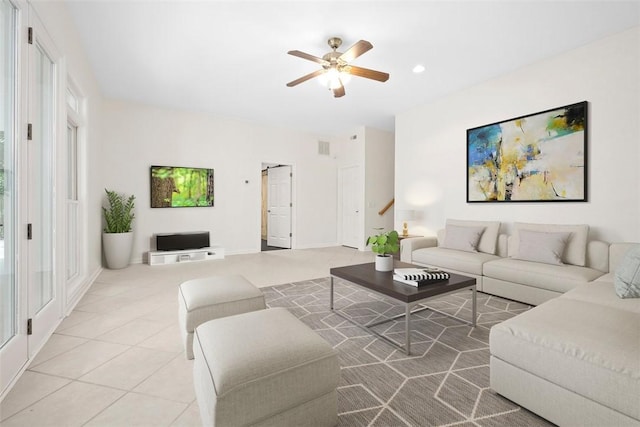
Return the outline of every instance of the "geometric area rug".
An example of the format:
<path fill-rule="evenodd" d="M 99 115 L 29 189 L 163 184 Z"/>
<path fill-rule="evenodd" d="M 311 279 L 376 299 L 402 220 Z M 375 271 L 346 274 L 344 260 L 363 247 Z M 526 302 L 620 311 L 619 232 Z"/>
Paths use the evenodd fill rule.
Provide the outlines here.
<path fill-rule="evenodd" d="M 337 350 L 341 368 L 341 381 L 338 391 L 338 426 L 374 426 L 378 427 L 413 426 L 551 426 L 554 425 L 492 391 L 489 386 L 489 331 L 491 326 L 529 309 L 528 305 L 481 293 L 477 294 L 477 328 L 430 310 L 425 310 L 412 315 L 411 356 L 335 314 L 329 310 L 329 278 L 319 279 L 262 288 L 268 307 L 285 307 L 314 330 Z M 404 313 L 404 308 L 394 301 L 336 278 L 334 290 L 334 307 L 357 323 L 364 324 L 373 320 Z M 467 290 L 432 300 L 425 304 L 439 311 L 465 319 L 471 319 L 471 292 Z M 400 343 L 404 343 L 404 320 L 400 319 L 376 326 L 374 331 Z"/>

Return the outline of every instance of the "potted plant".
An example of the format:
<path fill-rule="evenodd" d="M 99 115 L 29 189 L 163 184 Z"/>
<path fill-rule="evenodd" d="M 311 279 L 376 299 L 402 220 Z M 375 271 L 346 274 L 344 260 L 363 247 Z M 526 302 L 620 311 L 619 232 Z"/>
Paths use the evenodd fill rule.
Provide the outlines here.
<path fill-rule="evenodd" d="M 387 232 L 382 232 L 376 235 L 370 236 L 367 241 L 367 245 L 371 245 L 372 251 L 377 254 L 375 262 L 376 262 L 375 270 L 385 272 L 393 270 L 393 254 L 399 251 L 399 244 L 398 233 L 394 230 Z"/>
<path fill-rule="evenodd" d="M 132 222 L 134 218 L 134 206 L 135 196 L 132 195 L 127 198 L 124 194 L 120 194 L 116 192 L 105 189 L 107 196 L 108 208 L 102 207 L 105 224 L 103 235 L 103 245 L 107 267 L 111 269 L 120 269 L 129 266 L 132 251 L 133 241 Z"/>

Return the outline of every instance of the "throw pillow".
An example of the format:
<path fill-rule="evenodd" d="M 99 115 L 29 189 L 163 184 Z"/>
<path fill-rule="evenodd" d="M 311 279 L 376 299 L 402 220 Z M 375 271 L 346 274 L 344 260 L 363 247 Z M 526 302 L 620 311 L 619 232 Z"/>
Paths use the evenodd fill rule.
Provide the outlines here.
<path fill-rule="evenodd" d="M 615 272 L 614 283 L 616 294 L 621 298 L 640 298 L 640 245 L 636 245 L 628 251 Z"/>
<path fill-rule="evenodd" d="M 466 227 L 481 227 L 485 229 L 481 236 L 477 247 L 477 251 L 495 255 L 497 248 L 497 244 L 501 223 L 498 221 L 477 221 L 471 220 L 447 219 L 445 227 L 450 225 Z"/>
<path fill-rule="evenodd" d="M 588 239 L 589 226 L 585 225 L 571 225 L 520 223 L 516 222 L 514 225 L 514 233 L 509 240 L 508 246 L 509 250 L 509 256 L 514 256 L 519 246 L 519 231 L 526 230 L 541 232 L 569 232 L 571 235 L 566 245 L 562 260 L 563 263 L 581 266 L 586 266 L 586 251 Z"/>
<path fill-rule="evenodd" d="M 524 260 L 549 264 L 562 265 L 562 260 L 563 254 L 571 233 L 567 232 L 542 232 L 526 230 L 520 230 L 518 252 L 514 258 Z"/>
<path fill-rule="evenodd" d="M 451 225 L 447 225 L 445 229 L 445 236 L 444 241 L 441 247 L 450 249 L 454 249 L 471 252 L 478 252 L 478 245 L 480 238 L 484 231 L 485 227 L 468 227 Z"/>

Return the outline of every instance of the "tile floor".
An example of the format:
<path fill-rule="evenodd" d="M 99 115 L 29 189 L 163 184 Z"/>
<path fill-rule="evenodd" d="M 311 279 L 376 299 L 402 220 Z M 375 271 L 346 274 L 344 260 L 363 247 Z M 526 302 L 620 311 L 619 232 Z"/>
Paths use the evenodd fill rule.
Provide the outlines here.
<path fill-rule="evenodd" d="M 177 286 L 185 280 L 211 275 L 242 274 L 258 287 L 301 281 L 328 276 L 330 267 L 373 261 L 373 253 L 341 247 L 315 249 L 271 251 L 253 254 L 227 256 L 224 260 L 165 266 L 134 265 L 122 270 L 104 270 L 72 312 L 62 323 L 11 391 L 0 404 L 0 425 L 5 426 L 122 426 L 126 425 L 165 426 L 197 426 L 201 425 L 192 382 L 192 361 L 185 360 L 177 322 Z"/>

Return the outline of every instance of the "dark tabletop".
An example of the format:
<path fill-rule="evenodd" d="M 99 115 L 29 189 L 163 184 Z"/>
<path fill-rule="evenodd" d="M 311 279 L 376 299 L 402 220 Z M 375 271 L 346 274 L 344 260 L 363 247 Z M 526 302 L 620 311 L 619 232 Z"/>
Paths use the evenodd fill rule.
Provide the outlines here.
<path fill-rule="evenodd" d="M 393 280 L 393 272 L 380 272 L 375 270 L 375 263 L 362 264 L 342 267 L 330 268 L 331 275 L 348 281 L 406 303 L 412 302 L 457 290 L 467 288 L 476 284 L 475 278 L 452 273 L 449 273 L 450 279 L 440 282 L 422 285 L 417 287 L 399 282 Z M 395 261 L 394 268 L 421 268 L 421 266 Z"/>

